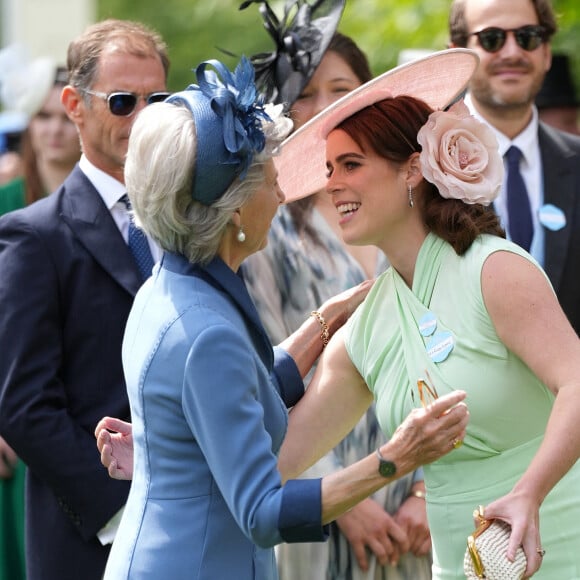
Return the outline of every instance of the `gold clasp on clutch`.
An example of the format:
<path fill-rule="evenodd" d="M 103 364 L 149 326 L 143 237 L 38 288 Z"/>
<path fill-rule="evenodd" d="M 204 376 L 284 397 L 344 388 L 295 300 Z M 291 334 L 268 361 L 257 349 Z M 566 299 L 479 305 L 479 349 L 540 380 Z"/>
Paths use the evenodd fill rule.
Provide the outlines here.
<path fill-rule="evenodd" d="M 475 541 L 476 538 L 491 525 L 491 520 L 486 520 L 483 515 L 484 511 L 483 506 L 479 506 L 479 508 L 473 512 L 473 517 L 480 523 L 472 535 L 469 536 L 467 540 L 468 549 L 474 568 L 474 570 L 478 578 L 485 579 L 485 569 L 479 554 Z"/>
<path fill-rule="evenodd" d="M 485 572 L 483 564 L 480 557 L 475 543 L 475 539 L 473 535 L 470 535 L 467 540 L 468 549 L 473 564 L 474 570 L 478 578 L 483 579 L 485 578 Z"/>

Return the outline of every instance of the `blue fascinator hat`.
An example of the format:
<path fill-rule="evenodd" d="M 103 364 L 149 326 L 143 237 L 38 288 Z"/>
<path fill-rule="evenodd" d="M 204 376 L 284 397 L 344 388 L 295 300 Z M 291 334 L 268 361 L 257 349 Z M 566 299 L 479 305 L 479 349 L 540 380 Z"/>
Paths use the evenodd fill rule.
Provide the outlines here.
<path fill-rule="evenodd" d="M 197 85 L 193 84 L 183 91 L 175 93 L 166 99 L 166 103 L 183 104 L 189 109 L 194 120 L 197 140 L 196 160 L 191 194 L 193 199 L 209 206 L 222 196 L 236 178 L 244 179 L 256 153 L 261 152 L 266 145 L 261 120 L 269 120 L 254 83 L 254 69 L 247 57 L 243 57 L 233 73 L 219 60 L 209 60 L 201 63 L 196 69 Z"/>

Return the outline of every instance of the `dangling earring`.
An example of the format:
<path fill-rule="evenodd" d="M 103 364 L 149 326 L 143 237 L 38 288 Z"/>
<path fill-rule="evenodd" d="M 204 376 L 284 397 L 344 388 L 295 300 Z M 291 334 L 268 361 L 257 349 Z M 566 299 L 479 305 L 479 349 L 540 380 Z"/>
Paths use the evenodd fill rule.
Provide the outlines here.
<path fill-rule="evenodd" d="M 414 206 L 413 193 L 411 185 L 408 185 L 408 193 L 409 207 L 411 207 L 412 208 Z"/>
<path fill-rule="evenodd" d="M 237 234 L 237 241 L 241 243 L 245 242 L 246 236 L 241 226 Z"/>

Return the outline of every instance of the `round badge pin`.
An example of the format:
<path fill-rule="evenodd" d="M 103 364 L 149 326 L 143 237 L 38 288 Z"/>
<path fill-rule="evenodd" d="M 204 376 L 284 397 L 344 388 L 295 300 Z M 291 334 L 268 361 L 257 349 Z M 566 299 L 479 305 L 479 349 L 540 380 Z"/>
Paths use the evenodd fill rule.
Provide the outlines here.
<path fill-rule="evenodd" d="M 426 346 L 427 353 L 433 362 L 438 363 L 444 361 L 450 354 L 454 347 L 454 338 L 451 332 L 447 331 L 441 331 L 434 334 Z"/>
<path fill-rule="evenodd" d="M 427 313 L 423 315 L 419 321 L 419 329 L 422 336 L 426 337 L 430 336 L 434 333 L 437 326 L 437 320 L 435 315 L 431 312 L 427 312 Z"/>
<path fill-rule="evenodd" d="M 552 231 L 557 231 L 565 227 L 566 223 L 566 216 L 562 210 L 552 204 L 544 204 L 539 210 L 538 215 L 540 223 L 546 228 Z"/>

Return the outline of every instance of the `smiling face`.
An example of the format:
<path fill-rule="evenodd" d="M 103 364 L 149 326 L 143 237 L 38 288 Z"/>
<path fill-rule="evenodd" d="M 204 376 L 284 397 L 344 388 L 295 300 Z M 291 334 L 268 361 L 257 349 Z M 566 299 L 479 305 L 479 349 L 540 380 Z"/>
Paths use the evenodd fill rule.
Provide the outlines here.
<path fill-rule="evenodd" d="M 317 114 L 349 92 L 361 85 L 360 80 L 345 60 L 336 52 L 329 50 L 325 54 L 311 79 L 301 94 L 291 107 L 290 112 L 296 130 Z"/>
<path fill-rule="evenodd" d="M 476 36 L 469 36 L 467 47 L 476 51 L 480 58 L 480 64 L 471 81 L 469 88 L 477 108 L 492 111 L 496 109 L 508 109 L 531 112 L 531 106 L 542 84 L 544 76 L 551 64 L 551 52 L 549 43 L 542 43 L 535 50 L 527 51 L 518 45 L 512 32 L 508 32 L 504 46 L 495 53 L 486 52 L 480 45 Z M 469 34 L 491 27 L 496 27 L 506 30 L 516 29 L 528 25 L 539 25 L 539 20 L 532 3 L 528 0 L 468 0 L 465 5 L 465 15 Z"/>
<path fill-rule="evenodd" d="M 336 129 L 329 134 L 326 147 L 328 176 L 327 189 L 339 214 L 339 222 L 344 240 L 347 244 L 384 246 L 387 239 L 404 231 L 409 221 L 418 212 L 412 212 L 408 202 L 407 189 L 407 163 L 397 164 L 382 157 L 369 148 L 365 152 L 344 130 Z"/>

